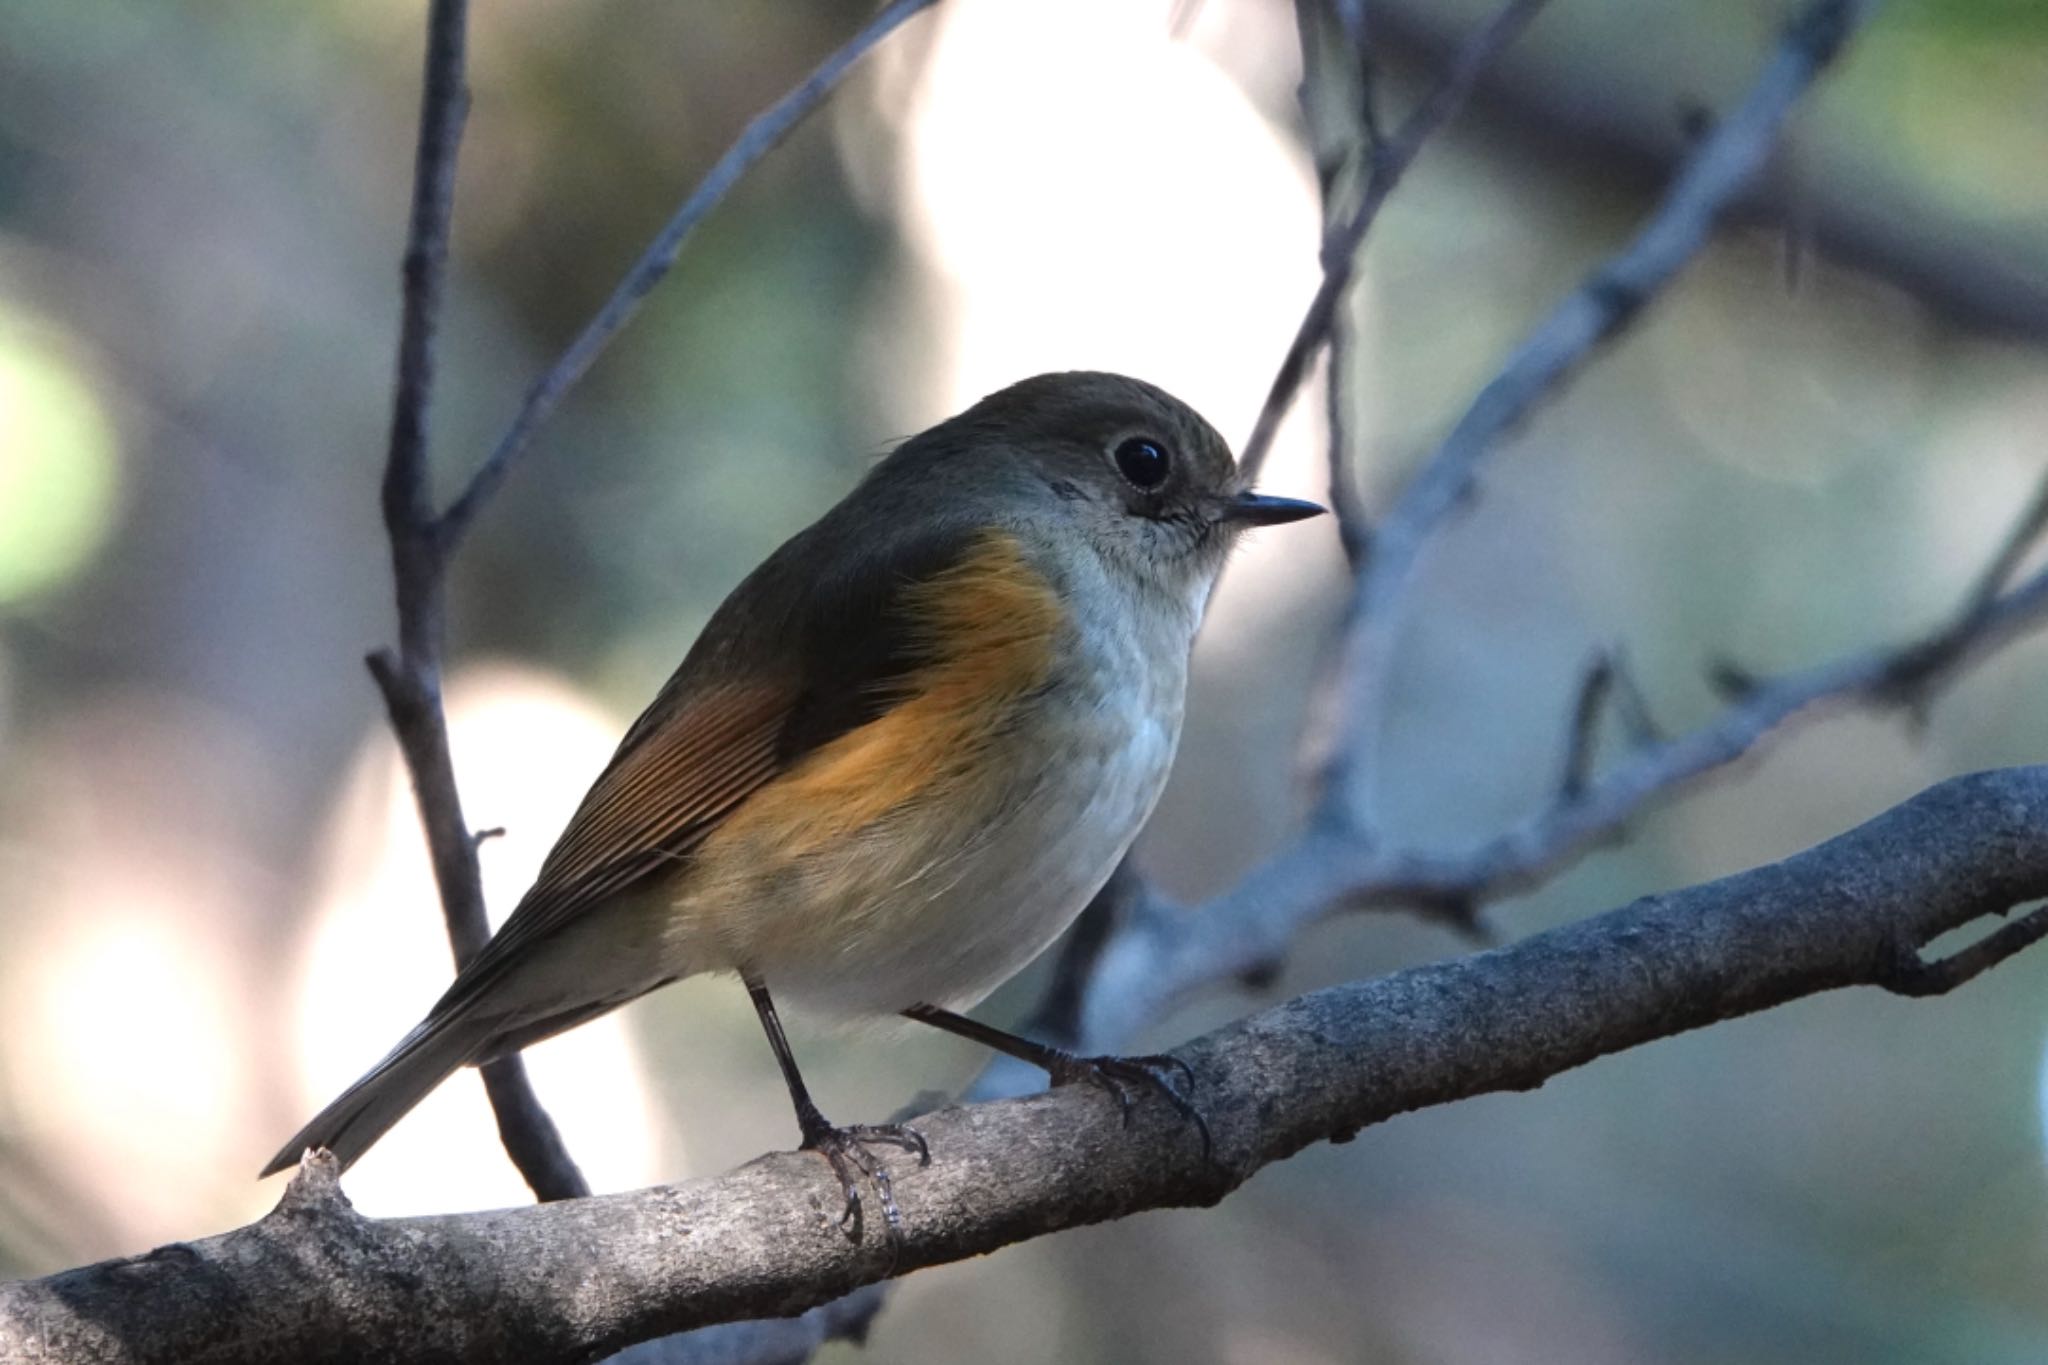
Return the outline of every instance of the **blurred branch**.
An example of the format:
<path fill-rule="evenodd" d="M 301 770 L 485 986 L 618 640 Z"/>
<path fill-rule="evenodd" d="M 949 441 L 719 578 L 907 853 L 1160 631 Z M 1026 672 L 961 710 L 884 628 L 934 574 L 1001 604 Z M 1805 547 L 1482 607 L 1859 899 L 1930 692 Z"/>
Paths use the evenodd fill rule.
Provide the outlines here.
<path fill-rule="evenodd" d="M 428 420 L 435 364 L 434 341 L 444 288 L 457 154 L 468 101 L 465 78 L 466 0 L 435 0 L 430 7 L 412 205 L 404 254 L 402 311 L 392 425 L 382 492 L 383 515 L 391 546 L 398 624 L 399 648 L 377 651 L 367 661 L 380 690 L 414 789 L 457 968 L 482 948 L 490 934 L 476 853 L 477 842 L 462 813 L 440 690 L 445 640 L 445 581 L 449 547 L 434 516 L 427 445 Z M 517 1055 L 485 1065 L 484 1077 L 506 1151 L 540 1200 L 587 1195 L 589 1189 L 528 1082 Z"/>
<path fill-rule="evenodd" d="M 585 328 L 530 387 L 512 423 L 443 518 L 440 532 L 448 544 L 460 540 L 483 503 L 491 497 L 541 424 L 635 314 L 650 293 L 674 265 L 687 238 L 739 180 L 826 99 L 861 57 L 912 16 L 935 5 L 938 0 L 892 0 L 846 43 L 834 51 L 800 83 L 751 122 L 672 215 Z"/>
<path fill-rule="evenodd" d="M 1796 103 L 1876 7 L 1873 0 L 1810 0 L 1786 26 L 1771 58 L 1744 99 L 1697 144 L 1657 207 L 1625 248 L 1597 269 L 1541 322 L 1485 387 L 1407 486 L 1375 531 L 1372 551 L 1356 575 L 1337 675 L 1342 719 L 1323 767 L 1323 819 L 1364 828 L 1370 824 L 1369 756 L 1383 721 L 1385 682 L 1400 602 L 1427 547 L 1471 492 L 1477 468 L 1500 440 L 1588 363 L 1601 345 L 1622 331 L 1705 244 L 1720 212 L 1764 165 Z"/>
<path fill-rule="evenodd" d="M 2044 531 L 2048 531 L 2048 478 L 2044 478 L 2025 511 L 2018 520 L 1997 554 L 1982 574 L 1958 623 L 1958 627 L 1993 609 L 2001 594 L 2028 556 L 2041 542 Z"/>
<path fill-rule="evenodd" d="M 1600 722 L 1609 712 L 1615 714 L 1632 744 L 1646 749 L 1660 740 L 1662 735 L 1649 711 L 1646 699 L 1619 649 L 1603 649 L 1594 656 L 1583 673 L 1570 716 L 1558 787 L 1560 801 L 1583 798 L 1591 780 L 1598 751 Z"/>
<path fill-rule="evenodd" d="M 1291 343 L 1239 458 L 1247 480 L 1256 478 L 1289 405 L 1326 340 L 1352 280 L 1357 255 L 1382 206 L 1422 148 L 1423 144 L 1455 115 L 1486 64 L 1515 39 L 1542 8 L 1546 0 L 1509 0 L 1491 20 L 1463 43 L 1440 81 L 1392 135 L 1375 146 L 1357 208 L 1336 227 L 1325 231 L 1321 253 L 1324 276 Z M 1335 177 L 1325 178 L 1326 196 Z"/>
<path fill-rule="evenodd" d="M 1613 655 L 1603 649 L 1592 659 L 1582 675 L 1568 722 L 1564 756 L 1557 787 L 1559 801 L 1571 801 L 1582 797 L 1590 780 L 1597 754 L 1599 726 L 1617 682 L 1617 668 Z"/>
<path fill-rule="evenodd" d="M 902 1235 L 851 1240 L 837 1224 L 838 1189 L 821 1164 L 802 1153 L 772 1154 L 718 1177 L 631 1193 L 482 1213 L 401 1220 L 365 1220 L 341 1197 L 331 1159 L 308 1158 L 273 1214 L 225 1235 L 0 1288 L 0 1353 L 96 1362 L 340 1360 L 581 1361 L 645 1338 L 738 1318 L 793 1314 L 893 1275 L 1152 1208 L 1212 1205 L 1268 1164 L 1414 1109 L 1505 1090 L 1525 1090 L 1601 1056 L 1827 990 L 1862 984 L 1913 996 L 1950 990 L 2048 928 L 2043 908 L 1948 958 L 1928 963 L 1921 952 L 1940 935 L 2048 895 L 2048 766 L 1951 779 L 1813 850 L 1733 877 L 1641 900 L 1493 951 L 1313 993 L 1218 1029 L 1178 1051 L 1195 1072 L 1215 1143 L 1212 1157 L 1161 1097 L 1145 1096 L 1127 1129 L 1117 1104 L 1090 1085 L 940 1111 L 921 1121 L 938 1160 L 897 1176 Z"/>
<path fill-rule="evenodd" d="M 1361 165 L 1374 166 L 1383 154 L 1387 141 L 1378 121 L 1375 71 L 1362 0 L 1296 0 L 1295 11 L 1304 72 L 1298 98 L 1319 186 L 1324 241 L 1339 229 L 1347 208 L 1346 180 Z M 1362 557 L 1369 537 L 1369 519 L 1361 497 L 1350 441 L 1352 338 L 1342 297 L 1332 312 L 1327 334 L 1324 390 L 1329 495 L 1340 546 L 1354 570 Z"/>
<path fill-rule="evenodd" d="M 844 1340 L 863 1346 L 874 1319 L 886 1302 L 887 1283 L 874 1283 L 815 1306 L 800 1314 L 732 1321 L 682 1331 L 638 1343 L 604 1359 L 603 1365 L 800 1365 L 828 1342 Z"/>
<path fill-rule="evenodd" d="M 1426 546 L 1465 497 L 1480 461 L 1498 439 L 1630 320 L 1705 239 L 1716 211 L 1765 158 L 1793 104 L 1873 6 L 1836 0 L 1812 0 L 1786 28 L 1769 62 L 1742 105 L 1698 145 L 1661 203 L 1631 244 L 1556 308 L 1489 383 L 1382 520 L 1357 571 L 1339 652 L 1339 678 L 1353 680 L 1340 698 L 1350 712 L 1326 758 L 1316 804 L 1298 841 L 1258 865 L 1231 890 L 1190 912 L 1146 891 L 1127 895 L 1139 912 L 1125 915 L 1117 932 L 1061 959 L 1053 989 L 1083 1001 L 1076 1046 L 1087 1051 L 1119 1048 L 1175 1000 L 1212 983 L 1271 979 L 1295 935 L 1333 912 L 1357 906 L 1410 907 L 1477 937 L 1484 904 L 1541 882 L 1599 838 L 1611 836 L 1652 797 L 1737 757 L 1798 707 L 1765 717 L 1789 692 L 1766 694 L 1758 707 L 1698 732 L 1684 749 L 1658 744 L 1640 700 L 1630 696 L 1624 718 L 1638 734 L 1636 757 L 1596 786 L 1588 778 L 1575 800 L 1562 792 L 1552 808 L 1468 855 L 1380 849 L 1367 819 L 1366 755 L 1377 736 L 1381 673 L 1395 631 L 1389 617 Z M 1469 39 L 1461 53 L 1466 70 L 1481 70 Z M 1645 761 L 1661 752 L 1668 768 Z"/>
<path fill-rule="evenodd" d="M 1638 742 L 1628 757 L 1600 776 L 1558 792 L 1550 805 L 1477 848 L 1459 854 L 1380 849 L 1327 821 L 1311 825 L 1298 842 L 1251 871 L 1236 887 L 1191 912 L 1152 899 L 1101 952 L 1084 987 L 1086 1022 L 1076 1046 L 1088 1051 L 1112 1047 L 1190 993 L 1215 983 L 1274 973 L 1292 942 L 1307 927 L 1347 908 L 1418 907 L 1457 926 L 1476 927 L 1482 906 L 1541 884 L 1601 841 L 1616 836 L 1644 809 L 1743 759 L 1793 720 L 1856 704 L 1919 711 L 1958 670 L 2048 619 L 2048 567 L 1981 607 L 1972 595 L 1952 620 L 1905 646 L 1867 651 L 1780 678 L 1747 681 L 1740 696 L 1709 722 L 1676 738 Z"/>
<path fill-rule="evenodd" d="M 1772 176 L 1748 187 L 1726 210 L 1727 220 L 1775 225 L 1796 232 L 1805 250 L 1898 287 L 1956 326 L 2039 344 L 2048 343 L 2048 272 L 2037 247 L 2017 228 L 2005 233 L 1962 211 L 1874 192 L 1868 167 L 1845 166 L 1833 177 L 1806 166 L 1804 174 Z M 1630 84 L 1607 73 L 1525 52 L 1526 59 L 1495 64 L 1482 73 L 1471 106 L 1501 156 L 1598 183 L 1604 193 L 1663 185 L 1690 148 L 1691 138 L 1663 86 L 1650 85 L 1653 96 L 1632 96 Z M 1373 0 L 1373 40 L 1384 61 L 1439 70 L 1458 48 L 1459 36 L 1447 7 L 1415 0 Z"/>

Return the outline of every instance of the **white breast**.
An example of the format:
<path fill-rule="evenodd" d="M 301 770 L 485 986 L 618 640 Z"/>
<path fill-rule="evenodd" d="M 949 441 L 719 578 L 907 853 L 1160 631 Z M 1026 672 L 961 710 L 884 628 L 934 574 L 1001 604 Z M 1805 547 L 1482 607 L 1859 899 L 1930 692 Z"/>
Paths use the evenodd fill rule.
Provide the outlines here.
<path fill-rule="evenodd" d="M 975 800 L 954 803 L 955 809 L 919 813 L 926 846 L 910 874 L 863 890 L 869 905 L 816 906 L 811 911 L 873 926 L 801 959 L 759 964 L 772 988 L 813 1009 L 840 1016 L 884 1016 L 921 1002 L 959 1009 L 972 1005 L 1050 946 L 1106 881 L 1150 815 L 1170 769 L 1181 722 L 1191 623 L 1152 604 L 1109 601 L 1062 663 L 1058 683 L 1030 701 L 1001 751 L 1007 758 Z"/>

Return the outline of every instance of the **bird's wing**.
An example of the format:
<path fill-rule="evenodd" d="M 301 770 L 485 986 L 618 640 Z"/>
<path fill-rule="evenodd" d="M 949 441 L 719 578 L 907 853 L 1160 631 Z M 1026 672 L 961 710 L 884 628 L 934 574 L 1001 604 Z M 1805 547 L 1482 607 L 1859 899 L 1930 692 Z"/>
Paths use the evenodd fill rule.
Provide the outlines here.
<path fill-rule="evenodd" d="M 919 671 L 942 662 L 950 647 L 932 610 L 972 626 L 986 610 L 990 576 L 1016 557 L 1015 543 L 1002 536 L 992 559 L 988 535 L 938 532 L 862 555 L 828 554 L 829 573 L 797 577 L 792 566 L 821 556 L 780 552 L 723 606 L 668 686 L 635 724 L 578 809 L 511 918 L 459 976 L 433 1012 L 438 1016 L 474 1001 L 506 967 L 585 912 L 655 874 L 675 870 L 751 796 L 824 745 L 874 722 L 916 687 Z"/>

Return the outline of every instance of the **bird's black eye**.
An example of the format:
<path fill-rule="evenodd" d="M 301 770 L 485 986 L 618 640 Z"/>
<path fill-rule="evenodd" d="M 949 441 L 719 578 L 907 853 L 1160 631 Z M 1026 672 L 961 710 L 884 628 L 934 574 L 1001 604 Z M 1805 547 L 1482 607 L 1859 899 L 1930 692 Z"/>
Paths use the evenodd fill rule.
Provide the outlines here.
<path fill-rule="evenodd" d="M 1114 458 L 1118 469 L 1125 479 L 1138 488 L 1148 490 L 1157 488 L 1166 480 L 1171 465 L 1165 448 L 1155 441 L 1135 436 L 1122 442 L 1114 449 Z"/>

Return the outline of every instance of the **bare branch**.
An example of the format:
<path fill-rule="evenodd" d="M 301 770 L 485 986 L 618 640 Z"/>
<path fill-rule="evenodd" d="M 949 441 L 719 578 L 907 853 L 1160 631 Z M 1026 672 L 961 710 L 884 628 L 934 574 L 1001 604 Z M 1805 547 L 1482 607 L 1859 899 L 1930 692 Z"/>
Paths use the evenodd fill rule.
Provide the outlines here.
<path fill-rule="evenodd" d="M 387 463 L 382 490 L 382 511 L 393 549 L 395 574 L 402 582 L 423 577 L 406 571 L 415 560 L 433 555 L 430 539 L 420 534 L 432 519 L 432 497 L 427 456 L 427 428 L 435 366 L 434 341 L 441 308 L 459 144 L 468 104 L 465 71 L 467 0 L 434 0 L 429 12 L 412 200 L 402 267 L 402 309 Z M 409 663 L 432 653 L 431 641 L 401 631 L 401 648 Z M 417 632 L 431 623 L 423 618 L 411 622 Z"/>
<path fill-rule="evenodd" d="M 438 533 L 444 546 L 456 543 L 500 484 L 539 426 L 635 314 L 648 295 L 674 265 L 687 238 L 738 181 L 826 99 L 863 55 L 912 16 L 935 5 L 938 0 L 892 0 L 846 43 L 832 53 L 799 84 L 753 120 L 681 204 L 584 329 L 530 387 L 512 423 L 441 520 Z"/>
<path fill-rule="evenodd" d="M 1946 932 L 2048 895 L 2048 768 L 2031 766 L 1950 780 L 1809 852 L 1719 881 L 1657 895 L 1502 948 L 1307 995 L 1215 1031 L 1178 1051 L 1194 1071 L 1215 1142 L 1212 1158 L 1161 1098 L 1145 1096 L 1126 1130 L 1115 1102 L 1090 1085 L 940 1111 L 921 1120 L 936 1160 L 897 1174 L 903 1236 L 851 1241 L 837 1225 L 838 1190 L 825 1164 L 804 1153 L 770 1155 L 719 1177 L 648 1190 L 479 1214 L 383 1221 L 360 1218 L 339 1194 L 330 1161 L 307 1162 L 274 1214 L 226 1235 L 0 1288 L 0 1353 L 108 1362 L 414 1359 L 541 1362 L 583 1360 L 647 1337 L 739 1318 L 793 1314 L 894 1274 L 1150 1208 L 1214 1204 L 1265 1165 L 1411 1110 L 1492 1092 L 1528 1089 L 1597 1057 L 1826 990 L 1860 984 L 1899 989 L 1902 944 L 1917 950 Z M 1978 959 L 1967 949 L 1916 989 L 1947 990 L 2014 941 L 2001 929 Z M 2039 913 L 2011 927 L 2038 934 Z"/>
<path fill-rule="evenodd" d="M 1617 645 L 1606 653 L 1612 665 L 1614 682 L 1612 705 L 1630 742 L 1639 746 L 1655 743 L 1664 737 L 1650 708 L 1647 697 L 1623 649 Z"/>
<path fill-rule="evenodd" d="M 1445 521 L 1469 497 L 1478 466 L 1500 439 L 1587 363 L 1601 345 L 1622 330 L 1705 244 L 1721 210 L 1762 167 L 1799 98 L 1839 53 L 1850 35 L 1875 7 L 1874 0 L 1811 0 L 1784 30 L 1773 56 L 1741 104 L 1695 147 L 1659 205 L 1628 246 L 1598 269 L 1533 331 L 1480 393 L 1375 529 L 1373 551 L 1357 576 L 1338 673 L 1344 720 L 1324 767 L 1323 787 L 1331 819 L 1370 824 L 1369 756 L 1382 721 L 1386 669 L 1397 624 L 1396 608 L 1417 565 Z"/>
<path fill-rule="evenodd" d="M 1647 702 L 1619 647 L 1597 651 L 1583 670 L 1568 719 L 1556 798 L 1561 805 L 1584 798 L 1591 780 L 1599 751 L 1599 726 L 1609 712 L 1616 716 L 1631 744 L 1646 749 L 1658 743 L 1663 737 L 1649 711 Z"/>
<path fill-rule="evenodd" d="M 1902 942 L 1896 946 L 1896 958 L 1877 983 L 1895 993 L 1914 998 L 1945 994 L 2048 936 L 2048 906 L 2039 907 L 1942 960 L 1926 961 L 1915 944 Z"/>
<path fill-rule="evenodd" d="M 1957 625 L 1959 631 L 1993 608 L 2015 573 L 2048 530 L 2048 474 L 2044 474 L 2026 510 L 2016 522 L 1995 556 L 1983 572 Z"/>
<path fill-rule="evenodd" d="M 435 0 L 429 11 L 418 147 L 403 272 L 404 286 L 392 423 L 381 502 L 391 548 L 399 639 L 398 650 L 374 653 L 368 660 L 413 784 L 446 924 L 458 967 L 481 949 L 489 934 L 474 835 L 463 817 L 440 694 L 443 655 L 446 552 L 435 527 L 428 448 L 428 423 L 434 366 L 434 336 L 444 288 L 457 156 L 467 100 L 465 76 L 466 0 Z M 587 1195 L 588 1188 L 514 1057 L 483 1068 L 507 1151 L 539 1199 Z"/>
<path fill-rule="evenodd" d="M 1298 98 L 1318 179 L 1324 240 L 1340 229 L 1350 203 L 1349 181 L 1358 168 L 1374 166 L 1385 152 L 1385 138 L 1375 116 L 1374 66 L 1367 44 L 1365 11 L 1359 0 L 1296 0 L 1295 11 L 1304 72 Z M 1329 497 L 1341 549 L 1355 570 L 1369 539 L 1369 518 L 1361 497 L 1350 438 L 1352 334 L 1341 299 L 1331 318 L 1326 344 L 1325 412 Z"/>
<path fill-rule="evenodd" d="M 1582 796 L 1590 779 L 1597 751 L 1599 722 L 1616 685 L 1616 666 L 1612 655 L 1602 650 L 1595 655 L 1583 671 L 1568 721 L 1564 756 L 1557 786 L 1557 799 L 1561 802 L 1575 801 Z"/>
<path fill-rule="evenodd" d="M 1110 1048 L 1190 993 L 1258 971 L 1271 971 L 1303 929 L 1335 913 L 1355 908 L 1416 908 L 1469 930 L 1484 905 L 1539 885 L 1602 841 L 1617 836 L 1642 810 L 1751 755 L 1765 740 L 1792 722 L 1856 704 L 1918 710 L 1961 668 L 2048 619 L 2048 567 L 1983 607 L 1969 597 L 1954 620 L 1901 647 L 1867 651 L 1779 678 L 1753 680 L 1743 695 L 1707 724 L 1675 738 L 1638 745 L 1626 759 L 1485 844 L 1461 853 L 1381 849 L 1335 820 L 1313 821 L 1298 841 L 1253 870 L 1232 889 L 1192 912 L 1157 904 L 1102 949 L 1086 989 L 1081 1047 Z"/>
<path fill-rule="evenodd" d="M 1247 477 L 1254 478 L 1262 466 L 1281 421 L 1317 353 L 1322 349 L 1353 277 L 1357 254 L 1380 210 L 1425 142 L 1456 114 L 1484 66 L 1515 39 L 1540 10 L 1546 0 L 1511 0 L 1461 47 L 1439 83 L 1374 155 L 1359 206 L 1341 226 L 1325 233 L 1322 251 L 1323 277 L 1281 365 L 1238 460 Z"/>

